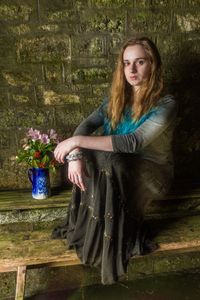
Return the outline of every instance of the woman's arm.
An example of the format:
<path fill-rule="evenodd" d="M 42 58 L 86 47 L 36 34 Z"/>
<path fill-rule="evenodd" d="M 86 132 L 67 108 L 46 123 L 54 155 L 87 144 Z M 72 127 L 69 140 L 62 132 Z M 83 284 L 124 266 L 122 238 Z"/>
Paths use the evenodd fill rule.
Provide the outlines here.
<path fill-rule="evenodd" d="M 57 161 L 61 162 L 59 163 L 64 163 L 66 155 L 76 148 L 83 148 L 95 150 L 109 151 L 113 151 L 112 141 L 111 136 L 74 136 L 58 144 L 54 152 L 54 155 Z"/>
<path fill-rule="evenodd" d="M 106 107 L 107 100 L 104 100 L 102 104 L 93 112 L 84 120 L 79 124 L 74 133 L 73 136 L 82 135 L 90 135 L 100 127 L 103 125 Z"/>
<path fill-rule="evenodd" d="M 121 135 L 101 136 L 75 136 L 64 141 L 59 144 L 56 148 L 54 153 L 57 160 L 64 163 L 65 156 L 74 149 L 78 147 L 90 149 L 95 150 L 110 151 L 128 153 L 133 153 L 145 147 L 160 135 L 171 123 L 175 119 L 176 113 L 176 105 L 174 99 L 170 99 L 165 101 L 160 105 L 153 116 L 148 119 L 133 133 Z"/>
<path fill-rule="evenodd" d="M 104 100 L 104 101 L 100 107 L 96 110 L 79 125 L 76 129 L 73 135 L 73 136 L 80 135 L 84 136 L 85 135 L 89 135 L 91 134 L 101 126 L 103 125 L 105 110 L 106 108 L 106 104 L 107 100 Z M 76 160 L 74 161 L 70 161 L 68 164 L 68 175 L 67 173 L 68 178 L 73 184 L 77 185 L 80 189 L 84 191 L 86 188 L 85 181 L 85 177 L 89 177 L 84 160 Z M 80 148 L 76 147 L 70 153 L 70 154 L 80 152 Z"/>
<path fill-rule="evenodd" d="M 93 112 L 84 120 L 80 123 L 76 129 L 73 134 L 73 136 L 81 135 L 86 136 L 91 134 L 103 125 L 105 112 L 106 108 L 107 100 L 104 100 L 102 104 Z M 76 148 L 72 150 L 72 153 L 78 152 L 81 150 L 78 148 Z"/>

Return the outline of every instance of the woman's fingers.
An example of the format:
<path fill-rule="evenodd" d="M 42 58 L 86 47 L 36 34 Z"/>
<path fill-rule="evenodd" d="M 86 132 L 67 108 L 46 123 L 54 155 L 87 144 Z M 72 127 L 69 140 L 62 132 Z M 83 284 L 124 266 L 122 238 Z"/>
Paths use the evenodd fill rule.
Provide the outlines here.
<path fill-rule="evenodd" d="M 64 163 L 65 159 L 65 155 L 66 156 L 68 152 L 67 153 L 67 149 L 64 148 L 63 145 L 60 145 L 61 143 L 55 148 L 54 152 L 54 156 L 56 160 L 60 163 Z"/>
<path fill-rule="evenodd" d="M 85 191 L 85 185 L 83 176 L 81 175 L 76 174 L 72 175 L 69 174 L 68 178 L 71 182 L 75 184 L 83 191 Z"/>
<path fill-rule="evenodd" d="M 64 152 L 60 152 L 59 150 L 55 151 L 54 152 L 54 156 L 56 160 L 60 163 L 64 163 L 65 162 L 65 158 L 66 154 Z"/>
<path fill-rule="evenodd" d="M 68 164 L 68 178 L 71 182 L 75 184 L 83 191 L 87 190 L 86 189 L 85 181 L 85 177 L 88 177 L 88 174 L 86 169 L 85 162 L 82 160 L 77 160 L 73 161 L 70 161 Z"/>
<path fill-rule="evenodd" d="M 79 186 L 83 192 L 84 190 L 85 192 L 85 186 L 83 177 L 79 175 L 77 181 L 79 185 Z"/>
<path fill-rule="evenodd" d="M 59 143 L 56 147 L 54 151 L 54 153 L 55 159 L 61 163 L 63 163 L 65 162 L 65 158 L 68 153 L 70 153 L 73 149 L 77 148 L 76 141 L 76 137 L 72 137 L 70 138 L 65 140 Z"/>

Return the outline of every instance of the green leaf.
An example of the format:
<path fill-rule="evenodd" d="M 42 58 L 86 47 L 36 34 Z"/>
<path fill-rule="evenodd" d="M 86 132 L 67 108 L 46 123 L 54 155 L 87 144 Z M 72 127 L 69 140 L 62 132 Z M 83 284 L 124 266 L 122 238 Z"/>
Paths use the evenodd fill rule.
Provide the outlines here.
<path fill-rule="evenodd" d="M 49 158 L 48 155 L 44 155 L 44 157 L 43 157 L 41 162 L 46 164 L 47 163 L 49 162 Z"/>
<path fill-rule="evenodd" d="M 37 162 L 34 160 L 32 164 L 34 166 L 32 167 L 38 168 L 39 167 Z"/>

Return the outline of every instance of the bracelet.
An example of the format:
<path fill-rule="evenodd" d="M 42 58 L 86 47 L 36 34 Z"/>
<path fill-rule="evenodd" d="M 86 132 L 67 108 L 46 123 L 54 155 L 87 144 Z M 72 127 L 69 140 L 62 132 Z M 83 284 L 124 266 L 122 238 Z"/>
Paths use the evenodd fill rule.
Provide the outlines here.
<path fill-rule="evenodd" d="M 81 160 L 83 157 L 83 153 L 81 152 L 75 152 L 77 153 L 73 153 L 66 156 L 66 160 L 69 162 L 72 161 Z"/>

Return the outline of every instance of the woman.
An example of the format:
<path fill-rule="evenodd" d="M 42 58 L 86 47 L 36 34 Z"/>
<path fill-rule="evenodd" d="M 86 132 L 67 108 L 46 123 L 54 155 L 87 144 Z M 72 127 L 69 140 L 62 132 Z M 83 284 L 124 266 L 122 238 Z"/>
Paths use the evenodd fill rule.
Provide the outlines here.
<path fill-rule="evenodd" d="M 65 225 L 56 229 L 53 234 L 54 238 L 67 238 L 70 247 L 74 247 L 83 263 L 101 267 L 101 273 L 102 283 L 107 284 L 113 283 L 126 272 L 128 261 L 131 256 L 143 254 L 148 248 L 141 230 L 143 224 L 145 208 L 153 199 L 163 196 L 169 188 L 173 175 L 173 163 L 171 149 L 171 145 L 176 109 L 175 101 L 171 95 L 162 96 L 163 85 L 160 55 L 154 43 L 147 38 L 138 38 L 128 40 L 121 49 L 114 75 L 109 99 L 104 100 L 101 106 L 79 125 L 72 137 L 60 143 L 56 148 L 54 153 L 57 160 L 63 164 L 67 157 L 68 163 L 68 178 L 74 185 L 70 207 Z M 103 136 L 90 136 L 98 127 L 103 127 Z"/>

